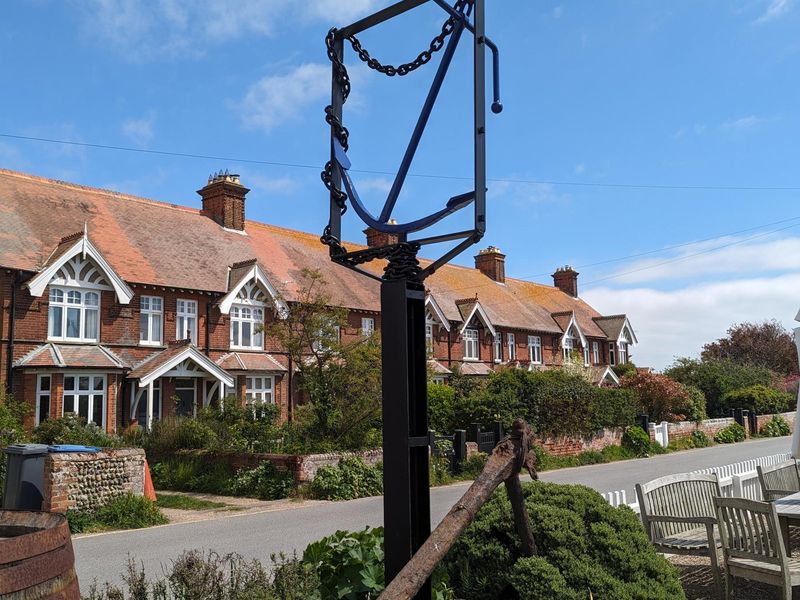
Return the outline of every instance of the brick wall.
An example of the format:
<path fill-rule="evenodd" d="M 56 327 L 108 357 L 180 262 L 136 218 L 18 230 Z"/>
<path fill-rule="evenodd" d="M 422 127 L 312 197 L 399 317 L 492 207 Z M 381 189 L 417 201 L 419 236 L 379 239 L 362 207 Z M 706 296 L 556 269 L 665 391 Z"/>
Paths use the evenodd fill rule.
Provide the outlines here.
<path fill-rule="evenodd" d="M 610 429 L 605 429 L 593 435 L 584 437 L 561 436 L 544 438 L 545 439 L 538 438 L 535 443 L 541 446 L 550 454 L 558 456 L 573 456 L 586 451 L 600 451 L 607 446 L 616 445 L 621 445 L 622 436 L 624 432 L 624 428 L 612 428 Z"/>
<path fill-rule="evenodd" d="M 108 449 L 95 453 L 50 453 L 45 457 L 44 470 L 43 511 L 64 512 L 70 509 L 91 510 L 107 502 L 112 498 L 129 492 L 141 496 L 144 492 L 144 450 L 136 448 L 128 449 Z"/>

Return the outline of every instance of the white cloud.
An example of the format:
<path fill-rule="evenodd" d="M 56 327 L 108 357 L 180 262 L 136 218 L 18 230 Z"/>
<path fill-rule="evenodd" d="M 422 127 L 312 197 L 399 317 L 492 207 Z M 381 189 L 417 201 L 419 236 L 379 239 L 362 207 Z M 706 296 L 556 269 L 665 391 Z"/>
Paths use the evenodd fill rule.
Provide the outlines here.
<path fill-rule="evenodd" d="M 558 192 L 553 185 L 545 183 L 526 183 L 510 181 L 491 181 L 488 185 L 487 198 L 494 200 L 508 202 L 520 207 L 546 203 L 567 204 L 573 200 L 569 194 Z M 507 179 L 519 179 L 515 176 L 511 176 Z"/>
<path fill-rule="evenodd" d="M 793 1 L 791 0 L 771 0 L 765 11 L 754 21 L 754 24 L 760 25 L 780 18 L 788 13 L 792 9 Z"/>
<path fill-rule="evenodd" d="M 776 318 L 789 328 L 796 326 L 792 321 L 800 303 L 800 273 L 789 273 L 774 277 L 743 278 L 724 282 L 704 283 L 669 291 L 641 288 L 615 289 L 594 287 L 581 296 L 601 312 L 614 313 L 623 312 L 628 315 L 640 342 L 633 352 L 633 359 L 639 366 L 650 366 L 660 369 L 670 365 L 675 356 L 697 356 L 704 344 L 723 336 L 731 324 L 747 321 L 759 321 Z"/>
<path fill-rule="evenodd" d="M 790 237 L 777 239 L 770 236 L 749 242 L 747 237 L 727 237 L 685 246 L 678 252 L 670 255 L 636 261 L 629 263 L 610 274 L 618 283 L 627 284 L 654 281 L 665 281 L 701 277 L 739 276 L 756 273 L 798 270 L 800 266 L 796 258 L 800 255 L 800 237 Z"/>
<path fill-rule="evenodd" d="M 147 146 L 154 136 L 155 113 L 151 111 L 145 116 L 138 118 L 130 118 L 125 120 L 122 124 L 121 128 L 123 134 L 134 142 L 137 146 Z"/>
<path fill-rule="evenodd" d="M 275 177 L 262 175 L 248 172 L 242 172 L 242 181 L 248 187 L 252 188 L 254 194 L 290 194 L 294 192 L 301 186 L 301 182 L 296 178 L 288 176 L 279 176 Z"/>
<path fill-rule="evenodd" d="M 764 118 L 753 115 L 749 115 L 740 118 L 727 121 L 721 124 L 720 128 L 725 131 L 734 131 L 738 132 L 752 129 L 767 121 Z"/>
<path fill-rule="evenodd" d="M 284 74 L 266 76 L 251 86 L 246 93 L 242 101 L 236 105 L 243 122 L 247 127 L 261 129 L 268 132 L 279 125 L 297 118 L 299 114 L 305 107 L 318 103 L 330 94 L 330 66 L 316 63 L 305 63 Z"/>
<path fill-rule="evenodd" d="M 346 23 L 374 8 L 378 0 L 308 0 L 301 2 L 290 0 L 238 0 L 234 2 L 223 0 L 155 0 L 143 3 L 139 0 L 93 0 L 82 2 L 74 0 L 73 5 L 82 15 L 87 34 L 93 39 L 98 37 L 109 43 L 130 60 L 144 61 L 159 57 L 180 58 L 195 58 L 204 54 L 208 45 L 223 43 L 248 35 L 269 36 L 277 30 L 301 22 L 320 20 L 332 23 Z"/>
<path fill-rule="evenodd" d="M 371 178 L 358 179 L 358 191 L 361 192 L 372 192 L 371 191 L 387 193 L 390 191 L 393 184 L 393 180 L 386 177 L 375 177 Z"/>

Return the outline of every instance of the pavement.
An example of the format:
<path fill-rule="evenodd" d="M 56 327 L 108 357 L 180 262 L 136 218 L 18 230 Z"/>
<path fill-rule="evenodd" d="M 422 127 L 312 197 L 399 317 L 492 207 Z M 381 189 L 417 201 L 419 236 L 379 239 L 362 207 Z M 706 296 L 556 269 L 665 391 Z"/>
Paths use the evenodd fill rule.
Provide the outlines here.
<path fill-rule="evenodd" d="M 233 552 L 268 563 L 271 553 L 301 553 L 308 544 L 338 530 L 355 530 L 382 525 L 382 497 L 375 497 L 342 502 L 286 502 L 244 512 L 217 514 L 217 518 L 177 523 L 145 529 L 76 536 L 73 540 L 77 573 L 84 593 L 92 581 L 120 583 L 128 555 L 143 563 L 149 577 L 161 575 L 166 567 L 185 550 L 200 548 L 224 554 Z M 626 490 L 629 502 L 634 500 L 633 486 L 660 476 L 726 464 L 789 451 L 790 437 L 746 441 L 741 443 L 679 452 L 648 458 L 544 472 L 540 478 L 549 482 L 584 484 L 600 492 Z M 431 489 L 431 505 L 432 525 L 436 525 L 467 489 L 471 481 Z"/>

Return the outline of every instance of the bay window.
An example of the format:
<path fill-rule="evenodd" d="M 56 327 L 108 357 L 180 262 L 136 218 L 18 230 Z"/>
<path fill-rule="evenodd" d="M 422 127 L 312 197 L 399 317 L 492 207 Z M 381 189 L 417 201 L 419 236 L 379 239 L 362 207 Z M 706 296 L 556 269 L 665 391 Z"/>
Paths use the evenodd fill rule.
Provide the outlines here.
<path fill-rule="evenodd" d="M 97 342 L 99 338 L 99 328 L 100 296 L 98 292 L 55 287 L 51 287 L 49 295 L 48 324 L 48 338 L 53 340 Z"/>
<path fill-rule="evenodd" d="M 106 376 L 99 374 L 83 374 L 79 375 L 64 375 L 62 414 L 73 413 L 83 418 L 89 423 L 93 423 L 101 427 L 105 427 Z"/>
<path fill-rule="evenodd" d="M 190 339 L 193 344 L 197 344 L 197 301 L 193 300 L 178 299 L 176 311 L 176 340 Z"/>
<path fill-rule="evenodd" d="M 480 358 L 479 351 L 479 331 L 476 329 L 465 329 L 463 334 L 464 344 L 464 358 L 468 360 L 477 360 Z"/>
<path fill-rule="evenodd" d="M 163 299 L 160 297 L 148 296 L 142 296 L 140 300 L 140 344 L 146 344 L 159 345 L 163 343 L 162 327 L 163 311 Z"/>
<path fill-rule="evenodd" d="M 256 307 L 239 306 L 235 305 L 231 308 L 230 315 L 230 344 L 232 348 L 253 349 L 263 349 L 263 309 Z"/>
<path fill-rule="evenodd" d="M 542 364 L 542 357 L 541 336 L 528 336 L 528 340 L 529 360 L 531 363 L 538 364 Z"/>

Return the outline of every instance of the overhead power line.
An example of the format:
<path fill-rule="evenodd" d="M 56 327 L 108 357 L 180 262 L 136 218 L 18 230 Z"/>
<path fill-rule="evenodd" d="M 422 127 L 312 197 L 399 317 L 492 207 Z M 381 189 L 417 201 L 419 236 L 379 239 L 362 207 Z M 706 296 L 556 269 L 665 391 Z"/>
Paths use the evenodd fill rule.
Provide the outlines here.
<path fill-rule="evenodd" d="M 322 165 L 253 159 L 162 150 L 147 149 L 49 138 L 0 133 L 0 137 L 4 138 L 98 149 L 120 151 L 144 154 L 239 163 L 290 168 L 321 170 Z M 800 186 L 742 186 L 720 185 L 678 185 L 601 182 L 584 182 L 564 180 L 546 180 L 511 178 L 488 178 L 488 181 L 499 183 L 564 186 L 623 189 L 676 190 L 731 191 L 800 191 Z M 465 176 L 439 174 L 409 173 L 409 177 L 445 180 L 471 181 L 473 177 Z M 364 174 L 393 176 L 397 173 L 382 170 L 350 169 L 351 172 Z"/>

